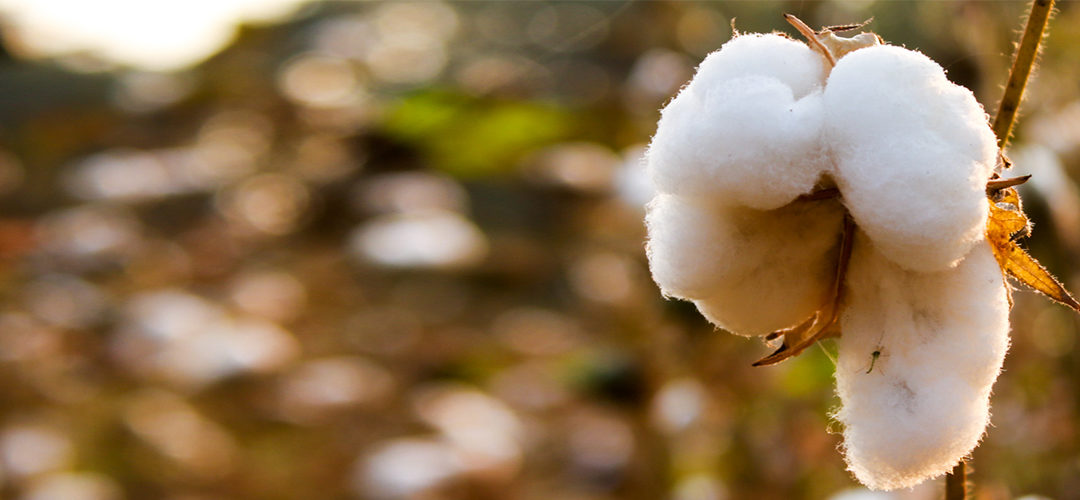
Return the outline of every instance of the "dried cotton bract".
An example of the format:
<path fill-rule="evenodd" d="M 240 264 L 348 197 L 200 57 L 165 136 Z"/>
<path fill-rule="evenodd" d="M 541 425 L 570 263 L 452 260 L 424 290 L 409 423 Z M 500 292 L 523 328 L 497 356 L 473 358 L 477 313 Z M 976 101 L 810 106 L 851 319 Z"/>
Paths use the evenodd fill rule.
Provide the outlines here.
<path fill-rule="evenodd" d="M 647 155 L 648 171 L 659 193 L 649 206 L 647 253 L 654 278 L 665 295 L 690 300 L 713 324 L 737 334 L 784 336 L 784 345 L 767 362 L 783 360 L 816 340 L 840 331 L 837 387 L 843 406 L 835 417 L 845 425 L 844 452 L 851 471 L 866 485 L 877 490 L 907 487 L 944 473 L 975 448 L 989 421 L 989 395 L 1008 346 L 1008 303 L 1001 270 L 985 238 L 988 209 L 986 187 L 997 165 L 997 148 L 984 111 L 969 91 L 948 81 L 941 67 L 918 52 L 882 44 L 872 33 L 842 40 L 827 30 L 816 34 L 803 26 L 809 45 L 775 34 L 739 35 L 702 61 L 695 77 L 664 109 Z"/>

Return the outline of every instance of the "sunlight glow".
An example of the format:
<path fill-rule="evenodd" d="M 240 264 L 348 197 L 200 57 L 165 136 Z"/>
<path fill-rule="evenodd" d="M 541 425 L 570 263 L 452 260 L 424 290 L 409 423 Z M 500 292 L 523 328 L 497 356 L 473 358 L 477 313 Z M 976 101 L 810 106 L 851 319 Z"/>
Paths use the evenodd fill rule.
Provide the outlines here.
<path fill-rule="evenodd" d="M 307 0 L 100 0 L 92 2 L 81 0 L 0 0 L 0 13 L 4 18 L 4 34 L 7 44 L 20 55 L 32 58 L 50 57 L 84 53 L 93 55 L 110 62 L 151 70 L 165 71 L 182 69 L 197 63 L 219 50 L 233 38 L 238 24 L 244 22 L 268 22 L 281 19 L 292 13 Z"/>

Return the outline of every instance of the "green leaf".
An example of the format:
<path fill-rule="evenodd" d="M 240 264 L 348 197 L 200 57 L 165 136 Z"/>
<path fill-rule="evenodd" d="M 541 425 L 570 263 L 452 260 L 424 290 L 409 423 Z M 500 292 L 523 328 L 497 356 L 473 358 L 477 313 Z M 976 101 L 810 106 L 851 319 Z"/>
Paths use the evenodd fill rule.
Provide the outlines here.
<path fill-rule="evenodd" d="M 383 131 L 389 136 L 414 146 L 423 152 L 434 168 L 459 177 L 472 178 L 502 173 L 513 169 L 523 155 L 537 148 L 568 138 L 572 131 L 573 118 L 569 112 L 556 106 L 539 102 L 490 99 L 443 91 L 425 91 L 405 98 L 389 110 L 382 125 Z"/>

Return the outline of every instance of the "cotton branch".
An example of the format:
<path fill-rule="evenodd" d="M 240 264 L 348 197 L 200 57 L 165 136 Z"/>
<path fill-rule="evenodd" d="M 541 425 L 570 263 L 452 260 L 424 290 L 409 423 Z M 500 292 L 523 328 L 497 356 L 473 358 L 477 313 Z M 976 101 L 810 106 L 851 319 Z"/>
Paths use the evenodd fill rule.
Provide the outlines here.
<path fill-rule="evenodd" d="M 1012 129 L 1029 77 L 1034 65 L 1054 4 L 1054 0 L 1034 0 L 1021 41 L 1017 49 L 1003 96 L 993 123 L 992 128 L 998 140 L 999 149 L 1004 149 L 1011 134 Z"/>

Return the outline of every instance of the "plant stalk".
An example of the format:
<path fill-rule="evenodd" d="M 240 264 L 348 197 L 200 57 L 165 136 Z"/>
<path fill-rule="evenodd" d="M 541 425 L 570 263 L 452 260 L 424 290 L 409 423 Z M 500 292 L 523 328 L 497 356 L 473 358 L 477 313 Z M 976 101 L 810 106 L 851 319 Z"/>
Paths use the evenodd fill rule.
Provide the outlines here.
<path fill-rule="evenodd" d="M 999 149 L 1004 149 L 1011 134 L 1024 91 L 1035 62 L 1054 4 L 1054 0 L 1033 0 L 1032 5 L 1020 43 L 1017 48 L 1004 93 L 999 105 L 992 127 L 998 142 Z"/>
<path fill-rule="evenodd" d="M 1054 5 L 1054 0 L 1033 0 L 1022 38 L 1017 48 L 1009 74 L 1005 89 L 992 125 L 999 150 L 1004 150 L 1010 137 L 1029 77 L 1034 66 Z M 966 500 L 968 483 L 967 478 L 967 463 L 962 459 L 946 477 L 945 500 Z"/>
<path fill-rule="evenodd" d="M 945 500 L 965 500 L 967 497 L 967 469 L 965 460 L 961 460 L 946 477 L 946 485 Z"/>

